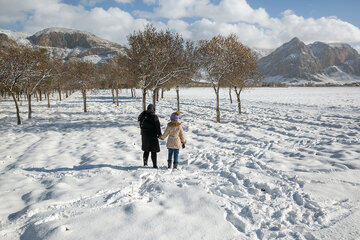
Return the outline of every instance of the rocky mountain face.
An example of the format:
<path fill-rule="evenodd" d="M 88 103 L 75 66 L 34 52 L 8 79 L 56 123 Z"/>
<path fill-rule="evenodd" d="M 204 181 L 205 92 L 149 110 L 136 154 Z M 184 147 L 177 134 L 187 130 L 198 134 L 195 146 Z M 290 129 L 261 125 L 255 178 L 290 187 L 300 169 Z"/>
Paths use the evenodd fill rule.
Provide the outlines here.
<path fill-rule="evenodd" d="M 10 39 L 9 38 L 6 34 L 0 33 L 0 50 L 5 50 L 12 47 L 18 47 L 17 43 L 14 41 Z"/>
<path fill-rule="evenodd" d="M 4 30 L 0 30 L 0 37 L 5 39 L 4 35 L 14 43 L 16 43 L 20 46 L 26 46 L 34 48 L 34 49 L 43 48 L 47 49 L 53 57 L 58 57 L 63 59 L 66 61 L 74 59 L 77 59 L 94 62 L 94 63 L 105 62 L 114 57 L 115 55 L 123 53 L 123 47 L 120 45 L 100 38 L 90 33 L 82 31 L 63 28 L 47 28 L 32 35 L 28 35 L 20 32 Z M 0 40 L 2 44 L 3 41 L 5 45 L 5 40 Z"/>
<path fill-rule="evenodd" d="M 290 42 L 285 43 L 270 54 L 258 60 L 258 69 L 267 79 L 280 79 L 295 82 L 302 80 L 303 81 L 325 82 L 333 80 L 337 81 L 341 78 L 347 80 L 351 80 L 351 78 L 358 79 L 360 80 L 360 54 L 348 44 L 328 44 L 320 42 L 316 42 L 312 44 L 307 45 L 297 38 L 293 38 Z"/>

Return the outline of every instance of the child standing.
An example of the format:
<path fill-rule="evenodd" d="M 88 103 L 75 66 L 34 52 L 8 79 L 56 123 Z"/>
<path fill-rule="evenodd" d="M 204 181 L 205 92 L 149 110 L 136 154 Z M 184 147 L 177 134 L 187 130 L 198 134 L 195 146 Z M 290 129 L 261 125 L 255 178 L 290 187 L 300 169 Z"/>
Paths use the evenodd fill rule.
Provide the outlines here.
<path fill-rule="evenodd" d="M 171 168 L 172 162 L 172 155 L 174 155 L 174 163 L 173 167 L 176 169 L 178 165 L 178 160 L 179 150 L 180 148 L 184 148 L 186 143 L 184 135 L 184 132 L 180 122 L 178 121 L 179 119 L 180 112 L 176 111 L 178 112 L 173 112 L 170 117 L 171 122 L 169 122 L 166 129 L 164 133 L 159 139 L 164 140 L 167 136 L 168 138 L 167 143 L 166 145 L 168 149 L 168 168 Z"/>

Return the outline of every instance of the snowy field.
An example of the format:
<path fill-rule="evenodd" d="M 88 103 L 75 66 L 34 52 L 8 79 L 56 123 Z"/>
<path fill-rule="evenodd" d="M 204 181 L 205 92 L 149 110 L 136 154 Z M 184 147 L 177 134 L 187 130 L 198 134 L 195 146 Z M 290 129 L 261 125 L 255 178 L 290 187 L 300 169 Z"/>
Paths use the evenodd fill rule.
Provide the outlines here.
<path fill-rule="evenodd" d="M 0 100 L 0 239 L 21 239 L 25 240 L 50 239 L 206 239 L 290 239 L 309 240 L 332 239 L 360 240 L 360 88 L 265 88 L 248 90 L 242 96 L 244 113 L 241 117 L 237 113 L 236 103 L 230 104 L 227 90 L 222 91 L 221 102 L 222 124 L 215 123 L 215 95 L 212 89 L 181 89 L 181 119 L 188 144 L 180 153 L 180 170 L 166 170 L 167 150 L 162 140 L 158 160 L 161 168 L 142 167 L 142 157 L 140 132 L 136 120 L 141 111 L 141 98 L 131 98 L 129 92 L 121 92 L 120 107 L 113 106 L 110 90 L 89 94 L 88 113 L 83 113 L 81 94 L 77 93 L 62 101 L 52 102 L 53 107 L 48 110 L 46 101 L 34 103 L 33 120 L 26 119 L 26 101 L 21 106 L 23 125 L 17 126 L 14 104 L 11 99 Z M 165 92 L 165 98 L 158 103 L 157 112 L 164 132 L 170 115 L 176 108 L 175 91 Z"/>

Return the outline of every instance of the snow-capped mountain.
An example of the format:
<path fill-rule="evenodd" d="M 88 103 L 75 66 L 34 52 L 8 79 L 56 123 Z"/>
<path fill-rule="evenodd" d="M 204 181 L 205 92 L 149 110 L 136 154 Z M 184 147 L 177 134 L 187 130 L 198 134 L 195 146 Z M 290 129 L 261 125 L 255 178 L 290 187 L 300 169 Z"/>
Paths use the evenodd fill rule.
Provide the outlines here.
<path fill-rule="evenodd" d="M 257 57 L 259 59 L 269 55 L 270 53 L 274 51 L 274 49 L 271 49 L 257 48 L 254 47 L 250 49 L 253 51 L 253 52 Z"/>
<path fill-rule="evenodd" d="M 61 58 L 67 61 L 76 58 L 97 63 L 105 61 L 114 57 L 114 56 L 123 52 L 123 47 L 120 45 L 100 38 L 91 33 L 72 29 L 60 28 L 47 28 L 32 35 L 15 31 L 4 30 L 0 29 L 0 34 L 5 35 L 10 39 L 16 42 L 20 46 L 29 46 L 35 48 L 46 48 L 52 56 Z"/>
<path fill-rule="evenodd" d="M 268 82 L 274 82 L 298 84 L 309 83 L 309 82 L 321 84 L 327 83 L 338 84 L 343 84 L 347 83 L 360 82 L 360 56 L 358 52 L 349 45 L 341 43 L 333 44 L 328 44 L 321 42 L 317 42 L 307 45 L 297 38 L 293 38 L 290 42 L 285 43 L 270 54 L 258 60 L 258 69 L 265 77 Z"/>

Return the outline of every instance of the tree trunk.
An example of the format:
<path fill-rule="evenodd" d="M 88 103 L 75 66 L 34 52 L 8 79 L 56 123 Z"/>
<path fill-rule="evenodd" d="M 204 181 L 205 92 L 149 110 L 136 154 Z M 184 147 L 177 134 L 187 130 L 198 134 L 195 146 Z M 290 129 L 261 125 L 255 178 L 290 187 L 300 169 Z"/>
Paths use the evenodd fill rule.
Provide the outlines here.
<path fill-rule="evenodd" d="M 159 100 L 159 93 L 160 89 L 157 89 L 156 92 L 156 99 L 158 103 Z"/>
<path fill-rule="evenodd" d="M 162 88 L 161 91 L 161 99 L 165 98 L 164 97 L 164 88 Z"/>
<path fill-rule="evenodd" d="M 61 89 L 59 85 L 58 89 L 59 95 L 59 100 L 62 101 Z"/>
<path fill-rule="evenodd" d="M 177 98 L 177 111 L 181 112 L 180 111 L 180 101 L 179 90 L 180 89 L 176 88 Z"/>
<path fill-rule="evenodd" d="M 69 97 L 68 90 L 65 91 L 66 98 L 68 98 Z"/>
<path fill-rule="evenodd" d="M 34 94 L 35 98 L 36 96 L 36 101 L 39 102 L 38 93 L 36 91 Z"/>
<path fill-rule="evenodd" d="M 31 119 L 32 115 L 31 100 L 31 94 L 28 94 L 28 119 Z"/>
<path fill-rule="evenodd" d="M 84 89 L 82 90 L 83 96 L 84 110 L 84 112 L 87 112 L 86 99 L 86 89 Z"/>
<path fill-rule="evenodd" d="M 152 96 L 153 100 L 153 104 L 156 109 L 156 102 L 157 96 L 156 98 L 157 93 L 156 95 L 157 91 L 157 89 L 154 89 L 153 92 Z"/>
<path fill-rule="evenodd" d="M 147 93 L 146 89 L 143 89 L 143 94 L 142 98 L 143 108 L 144 112 L 146 109 L 146 97 Z"/>
<path fill-rule="evenodd" d="M 220 112 L 219 101 L 220 103 L 219 96 L 219 87 L 216 92 L 216 116 L 217 114 L 216 119 L 219 124 L 220 122 Z"/>
<path fill-rule="evenodd" d="M 131 88 L 132 97 L 136 97 L 136 88 Z"/>
<path fill-rule="evenodd" d="M 42 93 L 40 89 L 39 91 L 39 96 L 41 102 L 42 100 Z"/>
<path fill-rule="evenodd" d="M 116 105 L 119 106 L 119 90 L 120 89 L 116 88 Z"/>
<path fill-rule="evenodd" d="M 50 91 L 47 92 L 48 108 L 50 108 Z"/>
<path fill-rule="evenodd" d="M 237 88 L 235 88 L 235 92 L 237 97 L 238 107 L 238 111 L 240 115 L 242 112 L 241 107 L 241 103 L 240 94 L 242 90 L 243 89 L 239 89 L 239 90 L 238 92 Z"/>
<path fill-rule="evenodd" d="M 233 102 L 231 92 L 231 88 L 230 86 L 229 91 L 230 102 L 232 105 Z"/>
<path fill-rule="evenodd" d="M 20 125 L 21 123 L 19 108 L 15 94 L 12 92 L 11 91 L 11 95 L 15 103 L 16 108 L 17 120 L 17 124 Z"/>
<path fill-rule="evenodd" d="M 114 88 L 111 89 L 112 94 L 113 104 L 115 104 L 115 97 L 114 92 Z"/>

